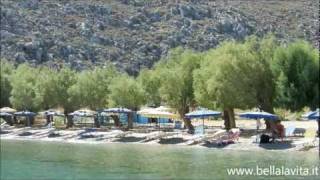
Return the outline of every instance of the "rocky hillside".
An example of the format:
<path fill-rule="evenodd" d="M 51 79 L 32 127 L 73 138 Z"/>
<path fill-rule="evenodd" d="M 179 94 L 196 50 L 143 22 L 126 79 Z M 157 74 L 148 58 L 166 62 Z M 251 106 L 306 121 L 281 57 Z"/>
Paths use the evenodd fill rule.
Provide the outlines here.
<path fill-rule="evenodd" d="M 119 69 L 124 70 L 131 74 L 136 74 L 141 68 L 150 67 L 162 57 L 166 55 L 169 49 L 180 46 L 201 51 L 214 47 L 225 39 L 242 39 L 249 35 L 255 34 L 261 36 L 272 31 L 281 41 L 290 41 L 295 38 L 303 38 L 318 46 L 319 34 L 319 0 L 313 0 L 171 0 L 1 0 L 1 58 L 5 58 L 18 63 L 29 62 L 33 64 L 45 64 L 52 67 L 58 67 L 63 64 L 79 70 L 87 68 L 93 65 L 103 66 L 109 62 L 115 64 Z"/>

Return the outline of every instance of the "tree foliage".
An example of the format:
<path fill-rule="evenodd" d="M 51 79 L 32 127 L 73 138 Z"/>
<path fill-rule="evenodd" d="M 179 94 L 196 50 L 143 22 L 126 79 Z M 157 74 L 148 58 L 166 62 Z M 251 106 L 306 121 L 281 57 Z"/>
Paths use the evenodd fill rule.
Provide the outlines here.
<path fill-rule="evenodd" d="M 10 106 L 10 99 L 9 101 L 10 95 L 11 89 L 12 89 L 10 81 L 10 77 L 12 73 L 14 68 L 13 65 L 6 60 L 5 59 L 1 59 L 0 64 L 0 107 L 9 106 Z"/>
<path fill-rule="evenodd" d="M 190 107 L 195 106 L 194 92 L 193 83 L 193 77 L 192 75 L 193 71 L 199 68 L 202 57 L 200 54 L 188 50 L 183 52 L 181 49 L 176 49 L 171 52 L 168 58 L 157 65 L 156 70 L 160 72 L 159 75 L 161 79 L 160 95 L 164 102 L 177 110 L 182 118 L 184 118 L 185 113 L 189 112 Z M 185 119 L 185 125 L 190 129 L 194 129 L 190 121 L 190 120 Z"/>
<path fill-rule="evenodd" d="M 39 69 L 37 69 L 33 68 L 26 64 L 22 64 L 24 65 L 21 65 L 15 70 L 10 79 L 12 88 L 11 94 L 10 101 L 14 108 L 25 110 L 31 110 L 36 111 L 40 109 L 41 108 L 40 106 L 42 102 L 42 97 L 36 89 L 37 81 L 38 76 L 40 72 Z"/>
<path fill-rule="evenodd" d="M 272 40 L 266 39 L 260 42 L 256 38 L 252 37 L 247 39 L 244 43 L 234 42 L 228 42 L 224 43 L 217 48 L 206 53 L 204 62 L 202 63 L 201 68 L 194 73 L 194 79 L 195 95 L 196 99 L 201 105 L 215 109 L 220 108 L 224 110 L 229 119 L 234 120 L 234 116 L 233 109 L 236 108 L 246 109 L 261 106 L 272 110 L 272 103 L 274 95 L 274 88 L 272 74 L 270 67 L 270 60 L 267 59 L 273 55 L 272 50 L 268 49 L 272 43 Z M 235 122 L 231 122 L 231 126 L 235 126 Z"/>
<path fill-rule="evenodd" d="M 134 110 L 138 110 L 141 105 L 145 104 L 145 93 L 142 88 L 140 84 L 132 77 L 129 76 L 125 74 L 117 76 L 113 79 L 110 85 L 110 93 L 108 97 L 109 99 L 109 105 L 112 106 L 125 107 Z"/>
<path fill-rule="evenodd" d="M 1 92 L 1 106 L 12 106 L 20 110 L 26 109 L 34 111 L 57 107 L 63 107 L 66 114 L 81 107 L 97 109 L 109 106 L 120 106 L 135 110 L 146 104 L 157 106 L 163 103 L 176 109 L 182 118 L 192 108 L 199 105 L 212 109 L 219 109 L 224 111 L 224 117 L 234 120 L 233 108 L 247 109 L 255 107 L 273 113 L 273 106 L 298 110 L 306 106 L 313 108 L 319 107 L 319 50 L 312 47 L 308 42 L 298 41 L 287 45 L 279 44 L 273 36 L 269 35 L 265 38 L 249 37 L 243 42 L 230 41 L 221 43 L 217 48 L 205 52 L 199 53 L 179 48 L 172 50 L 167 57 L 158 62 L 152 69 L 142 70 L 136 79 L 118 71 L 112 66 L 105 68 L 98 68 L 77 72 L 65 67 L 58 70 L 41 66 L 35 67 L 25 64 L 15 67 L 5 60 L 1 60 L 0 86 Z M 191 129 L 193 128 L 190 120 L 184 119 L 186 126 Z"/>
<path fill-rule="evenodd" d="M 287 46 L 289 47 L 279 47 L 275 54 L 274 60 L 272 64 L 272 68 L 274 75 L 276 79 L 276 89 L 277 93 L 276 100 L 276 105 L 280 107 L 287 108 L 294 110 L 301 110 L 304 106 L 308 106 L 312 108 L 315 108 L 319 106 L 319 50 L 314 48 L 308 43 L 304 41 L 298 41 Z"/>
<path fill-rule="evenodd" d="M 161 102 L 161 98 L 159 90 L 161 86 L 161 81 L 160 76 L 158 71 L 154 70 L 149 70 L 145 69 L 141 71 L 137 79 L 144 91 L 147 104 L 153 106 L 160 106 Z"/>
<path fill-rule="evenodd" d="M 104 69 L 100 68 L 95 68 L 94 70 L 90 70 L 84 71 L 78 74 L 76 83 L 71 86 L 68 90 L 69 96 L 69 100 L 79 108 L 82 107 L 87 107 L 95 110 L 96 109 L 103 108 L 107 106 L 107 100 L 109 93 L 109 86 L 112 80 L 117 74 L 116 70 L 112 67 Z"/>

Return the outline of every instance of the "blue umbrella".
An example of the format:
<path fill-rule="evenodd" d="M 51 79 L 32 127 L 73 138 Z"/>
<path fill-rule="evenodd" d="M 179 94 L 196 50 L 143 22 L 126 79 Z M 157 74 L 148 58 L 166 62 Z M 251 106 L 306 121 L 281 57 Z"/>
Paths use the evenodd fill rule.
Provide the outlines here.
<path fill-rule="evenodd" d="M 207 109 L 202 109 L 198 110 L 185 114 L 185 117 L 188 118 L 192 119 L 195 118 L 202 118 L 203 122 L 203 133 L 204 131 L 204 118 L 213 117 L 217 117 L 221 116 L 221 112 L 209 110 Z"/>
<path fill-rule="evenodd" d="M 53 109 L 48 109 L 50 110 L 47 110 L 41 113 L 45 114 L 43 115 L 56 116 L 64 116 L 64 114 L 60 112 Z"/>
<path fill-rule="evenodd" d="M 264 112 L 258 112 L 252 111 L 254 112 L 247 112 L 241 113 L 240 112 L 239 117 L 250 119 L 254 119 L 258 121 L 257 122 L 256 133 L 259 129 L 259 123 L 258 119 L 273 120 L 278 120 L 279 118 L 278 116 L 270 113 Z"/>
<path fill-rule="evenodd" d="M 9 116 L 13 116 L 14 115 L 6 112 L 0 112 L 0 116 L 5 117 Z"/>
<path fill-rule="evenodd" d="M 191 119 L 196 118 L 201 118 L 216 117 L 221 116 L 221 112 L 215 111 L 204 109 L 200 110 L 199 110 L 188 113 L 185 115 L 186 117 Z"/>
<path fill-rule="evenodd" d="M 251 119 L 260 119 L 262 118 L 268 120 L 278 120 L 279 118 L 278 116 L 270 113 L 264 112 L 244 112 L 246 113 L 241 113 L 240 112 L 239 117 Z"/>
<path fill-rule="evenodd" d="M 15 116 L 35 116 L 36 114 L 36 113 L 28 111 L 22 111 L 14 113 Z"/>
<path fill-rule="evenodd" d="M 28 120 L 28 126 L 31 126 L 30 117 L 36 116 L 36 113 L 28 111 L 22 111 L 14 113 L 15 116 L 22 116 L 29 117 L 27 118 Z"/>
<path fill-rule="evenodd" d="M 320 119 L 319 112 L 318 110 L 317 112 L 311 115 L 310 118 L 310 119 L 314 119 L 319 120 Z"/>
<path fill-rule="evenodd" d="M 100 112 L 115 113 L 128 113 L 133 112 L 129 109 L 125 108 L 120 107 L 122 108 L 114 108 L 104 109 Z"/>
<path fill-rule="evenodd" d="M 303 115 L 302 117 L 306 118 L 310 120 L 319 120 L 319 110 L 315 111 L 313 111 Z"/>
<path fill-rule="evenodd" d="M 80 111 L 75 111 L 75 112 L 68 114 L 73 116 L 88 117 L 93 117 L 94 115 L 94 114 L 86 112 Z"/>

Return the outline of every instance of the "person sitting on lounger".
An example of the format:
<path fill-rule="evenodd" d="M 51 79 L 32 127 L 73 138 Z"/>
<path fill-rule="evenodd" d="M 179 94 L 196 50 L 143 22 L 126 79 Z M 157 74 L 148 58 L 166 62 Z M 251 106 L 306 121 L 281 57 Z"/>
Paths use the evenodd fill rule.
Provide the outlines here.
<path fill-rule="evenodd" d="M 285 130 L 284 131 L 284 126 L 282 125 L 280 120 L 278 120 L 272 128 L 272 141 L 273 143 L 276 138 L 281 138 L 282 142 L 283 141 Z"/>

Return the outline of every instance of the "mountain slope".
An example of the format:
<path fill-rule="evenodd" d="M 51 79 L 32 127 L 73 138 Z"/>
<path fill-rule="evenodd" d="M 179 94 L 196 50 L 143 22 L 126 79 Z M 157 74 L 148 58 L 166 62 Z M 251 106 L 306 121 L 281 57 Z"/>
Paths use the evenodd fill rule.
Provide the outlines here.
<path fill-rule="evenodd" d="M 254 35 L 262 36 L 269 32 L 273 32 L 281 41 L 291 41 L 296 38 L 301 38 L 309 41 L 318 47 L 319 33 L 319 0 L 236 0 L 232 1 L 216 0 L 178 0 L 174 1 L 166 0 L 44 0 L 1 0 L 1 57 L 18 63 L 29 62 L 35 64 L 45 64 L 52 67 L 57 67 L 63 64 L 79 70 L 87 68 L 93 65 L 103 66 L 110 62 L 130 74 L 136 74 L 141 68 L 150 67 L 162 57 L 166 55 L 169 49 L 181 46 L 199 51 L 203 51 L 214 47 L 224 40 L 229 39 L 242 39 L 249 35 Z"/>

